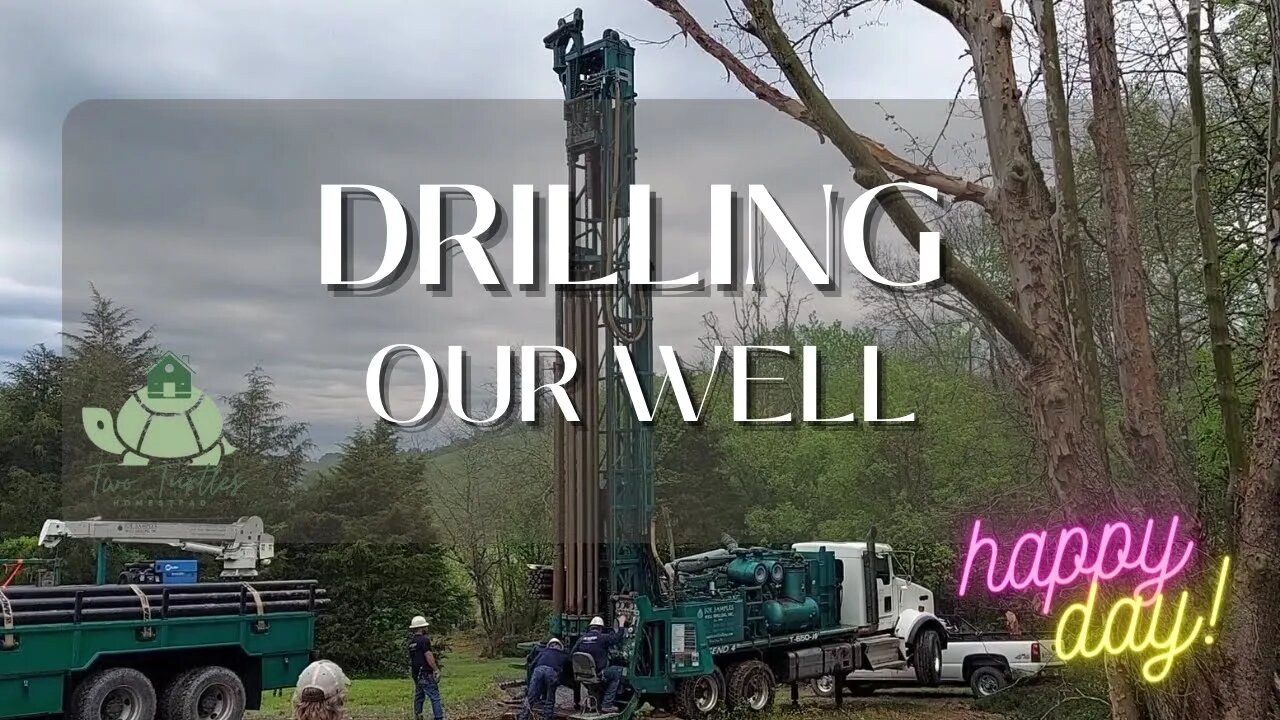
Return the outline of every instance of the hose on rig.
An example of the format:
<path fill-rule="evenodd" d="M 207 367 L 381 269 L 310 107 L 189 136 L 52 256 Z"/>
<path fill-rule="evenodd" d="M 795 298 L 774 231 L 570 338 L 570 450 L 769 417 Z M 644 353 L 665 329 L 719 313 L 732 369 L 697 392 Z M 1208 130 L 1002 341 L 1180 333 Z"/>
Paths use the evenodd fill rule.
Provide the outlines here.
<path fill-rule="evenodd" d="M 616 269 L 621 264 L 617 259 L 615 244 L 618 240 L 614 236 L 621 176 L 622 142 L 620 130 L 622 123 L 624 100 L 621 96 L 622 88 L 620 80 L 613 78 L 614 111 L 611 156 L 612 191 L 606 206 L 603 256 L 607 264 L 604 270 Z M 648 329 L 648 322 L 645 316 L 647 309 L 642 302 L 643 295 L 638 292 L 632 294 L 628 300 L 633 302 L 634 318 L 630 332 L 624 331 L 618 321 L 615 312 L 615 305 L 619 289 L 615 288 L 602 290 L 602 313 L 604 321 L 617 339 L 627 345 L 632 345 L 643 338 Z"/>

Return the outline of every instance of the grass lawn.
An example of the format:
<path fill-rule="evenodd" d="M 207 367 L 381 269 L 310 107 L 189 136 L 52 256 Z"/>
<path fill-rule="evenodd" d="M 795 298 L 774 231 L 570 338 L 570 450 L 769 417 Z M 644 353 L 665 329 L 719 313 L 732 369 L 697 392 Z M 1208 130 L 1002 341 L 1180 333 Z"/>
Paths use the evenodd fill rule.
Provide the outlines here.
<path fill-rule="evenodd" d="M 494 679 L 520 678 L 523 674 L 511 665 L 522 661 L 518 658 L 485 659 L 469 648 L 457 648 L 448 653 L 441 679 L 441 696 L 448 717 L 453 709 L 464 709 L 482 704 L 500 696 Z M 355 719 L 376 716 L 380 718 L 402 717 L 408 718 L 412 716 L 413 685 L 408 677 L 384 679 L 353 678 L 347 705 Z M 277 718 L 289 715 L 293 690 L 286 690 L 280 695 L 264 694 L 262 711 L 249 714 L 260 718 Z M 429 703 L 425 715 L 430 716 Z"/>
<path fill-rule="evenodd" d="M 760 720 L 1002 720 L 1001 715 L 976 710 L 967 698 L 942 697 L 930 698 L 897 697 L 886 695 L 848 700 L 842 712 L 837 712 L 831 701 L 805 696 L 799 713 L 790 709 L 786 687 L 777 690 L 777 706 Z M 503 696 L 495 681 L 522 677 L 521 670 L 511 666 L 522 661 L 517 658 L 483 659 L 474 647 L 464 641 L 456 644 L 446 657 L 441 683 L 442 698 L 447 720 L 494 720 L 508 708 L 497 701 Z M 410 720 L 412 715 L 413 685 L 407 677 L 395 678 L 353 678 L 347 709 L 353 720 Z M 279 695 L 264 694 L 262 710 L 248 714 L 249 720 L 276 720 L 289 717 L 292 691 L 288 690 Z M 425 714 L 430 717 L 429 704 Z"/>

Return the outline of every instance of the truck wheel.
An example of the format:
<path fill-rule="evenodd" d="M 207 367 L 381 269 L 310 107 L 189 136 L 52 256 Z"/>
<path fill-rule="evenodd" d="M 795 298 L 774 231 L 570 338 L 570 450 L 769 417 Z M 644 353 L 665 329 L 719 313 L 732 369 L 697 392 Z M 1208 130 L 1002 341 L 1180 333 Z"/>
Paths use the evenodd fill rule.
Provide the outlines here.
<path fill-rule="evenodd" d="M 1000 692 L 1009 684 L 1005 673 L 996 667 L 984 666 L 976 669 L 972 674 L 969 682 L 972 693 L 976 699 L 992 696 Z"/>
<path fill-rule="evenodd" d="M 819 697 L 830 697 L 834 696 L 835 688 L 835 677 L 830 675 L 826 675 L 811 681 L 811 687 L 814 694 Z"/>
<path fill-rule="evenodd" d="M 165 690 L 164 720 L 242 720 L 246 707 L 246 692 L 242 681 L 234 672 L 222 666 L 208 666 L 190 670 L 179 675 Z"/>
<path fill-rule="evenodd" d="M 727 697 L 729 709 L 739 709 L 754 713 L 765 711 L 772 705 L 775 697 L 776 681 L 771 669 L 763 661 L 751 660 L 740 663 L 734 667 L 729 676 Z"/>
<path fill-rule="evenodd" d="M 940 684 L 941 674 L 941 644 L 940 637 L 937 631 L 933 629 L 922 629 L 914 641 L 912 659 L 918 684 L 928 687 L 935 687 Z"/>
<path fill-rule="evenodd" d="M 722 672 L 718 668 L 712 673 L 692 678 L 681 680 L 677 689 L 676 703 L 679 715 L 687 720 L 697 720 L 719 712 L 724 708 L 725 682 Z"/>
<path fill-rule="evenodd" d="M 78 685 L 73 693 L 68 715 L 71 720 L 154 720 L 157 704 L 156 693 L 150 680 L 139 671 L 131 668 L 110 668 L 89 676 Z"/>
<path fill-rule="evenodd" d="M 179 673 L 168 681 L 158 693 L 156 720 L 176 720 L 176 713 L 179 707 L 177 698 L 181 693 L 181 689 L 187 677 L 192 674 L 195 670 L 189 669 Z"/>

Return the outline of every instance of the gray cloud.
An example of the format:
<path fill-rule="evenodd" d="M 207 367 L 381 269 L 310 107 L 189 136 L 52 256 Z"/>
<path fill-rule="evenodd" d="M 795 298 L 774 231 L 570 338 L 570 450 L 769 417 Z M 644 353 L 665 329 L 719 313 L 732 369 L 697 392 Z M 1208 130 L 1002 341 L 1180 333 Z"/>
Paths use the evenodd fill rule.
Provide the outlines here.
<path fill-rule="evenodd" d="M 14 359 L 33 342 L 57 343 L 60 312 L 47 298 L 66 281 L 68 298 L 85 294 L 83 278 L 64 276 L 61 268 L 63 120 L 74 106 L 85 99 L 142 97 L 277 98 L 557 98 L 559 90 L 540 40 L 560 12 L 583 6 L 591 38 L 609 26 L 640 38 L 665 39 L 674 31 L 671 20 L 642 0 L 596 0 L 556 6 L 512 0 L 502 3 L 314 2 L 302 14 L 294 7 L 236 0 L 214 4 L 178 4 L 156 0 L 127 0 L 107 6 L 82 0 L 60 4 L 24 3 L 6 7 L 0 22 L 0 79 L 8 101 L 0 106 L 0 218 L 0 287 L 21 280 L 21 287 L 0 299 L 0 360 Z M 960 39 L 943 22 L 912 4 L 877 8 L 872 26 L 861 20 L 855 41 L 820 47 L 816 58 L 833 96 L 872 98 L 949 98 L 965 70 Z M 656 98 L 743 98 L 748 96 L 705 54 L 678 38 L 664 47 L 640 45 L 637 72 L 641 103 L 641 171 L 650 172 L 659 142 L 682 153 L 690 165 L 713 163 L 720 152 L 692 136 L 679 137 L 645 109 Z M 285 219 L 308 197 L 291 188 L 259 182 L 258 193 L 278 199 L 287 212 L 263 213 L 230 198 L 183 210 L 183 246 L 198 241 L 211 247 L 233 247 L 214 228 L 234 228 L 239 240 L 255 240 L 255 260 L 282 273 L 277 285 L 293 288 L 295 280 L 311 281 L 318 263 L 313 257 L 292 268 L 286 251 L 269 254 L 273 242 L 300 232 Z M 103 208 L 101 243 L 135 230 L 156 243 L 157 219 L 141 197 L 128 207 L 142 219 Z M 403 147 L 349 141 L 350 153 L 367 153 L 360 162 L 382 168 L 405 162 L 416 182 L 432 168 Z M 663 192 L 666 245 L 678 243 L 677 226 L 696 234 L 705 223 L 696 204 L 685 207 L 678 194 Z M 262 344 L 239 363 L 274 362 L 290 353 L 274 349 L 294 335 L 264 326 Z M 459 308 L 454 314 L 479 336 L 507 333 L 482 311 Z M 233 272 L 222 272 L 228 288 L 267 299 L 275 291 Z M 418 307 L 403 327 L 408 332 L 438 332 L 441 319 Z M 722 4 L 707 0 L 689 4 L 707 25 L 724 14 Z M 526 337 L 547 326 L 533 320 L 543 299 L 526 299 L 530 322 L 519 328 Z M 758 144 L 789 124 L 775 115 L 762 135 L 744 139 Z M 685 272 L 684 258 L 664 250 L 671 272 Z M 221 124 L 218 143 L 250 129 Z M 817 147 L 811 134 L 801 133 L 816 156 L 831 157 L 830 147 Z M 274 313 L 300 320 L 288 302 L 280 300 Z M 422 138 L 393 128 L 386 130 L 420 145 Z M 540 166 L 543 161 L 531 153 L 515 161 Z M 679 319 L 696 319 L 702 309 L 676 312 Z M 234 317 L 254 312 L 233 305 L 224 311 Z M 278 320 L 264 300 L 256 314 Z M 276 145 L 289 149 L 288 133 L 276 133 Z M 560 139 L 548 137 L 545 150 L 553 155 Z M 691 269 L 704 269 L 705 259 L 689 257 Z M 114 254 L 107 265 L 138 261 Z M 254 182 L 229 170 L 223 179 Z M 352 311 L 325 310 L 349 321 Z M 313 148 L 312 133 L 296 142 Z M 166 129 L 181 137 L 183 129 L 172 123 Z M 902 117 L 901 102 L 886 105 Z M 773 112 L 760 106 L 761 118 Z"/>

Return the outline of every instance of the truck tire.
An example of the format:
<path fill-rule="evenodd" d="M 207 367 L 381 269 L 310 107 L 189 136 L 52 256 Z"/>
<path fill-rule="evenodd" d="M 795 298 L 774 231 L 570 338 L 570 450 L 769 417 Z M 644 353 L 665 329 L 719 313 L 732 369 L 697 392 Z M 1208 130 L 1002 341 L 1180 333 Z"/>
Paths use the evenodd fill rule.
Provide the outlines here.
<path fill-rule="evenodd" d="M 740 710 L 751 713 L 759 713 L 768 710 L 774 702 L 776 686 L 776 679 L 768 665 L 758 660 L 749 660 L 736 664 L 729 673 L 727 693 L 727 705 L 730 710 Z"/>
<path fill-rule="evenodd" d="M 835 677 L 831 675 L 825 675 L 811 681 L 811 687 L 812 691 L 816 696 L 826 698 L 834 696 L 835 688 Z"/>
<path fill-rule="evenodd" d="M 232 670 L 220 666 L 206 666 L 186 671 L 173 680 L 164 691 L 163 720 L 242 720 L 245 712 L 247 696 L 243 683 Z"/>
<path fill-rule="evenodd" d="M 917 682 L 926 687 L 936 687 L 941 681 L 941 642 L 939 633 L 934 628 L 925 628 L 920 631 L 913 643 L 912 663 L 914 667 Z"/>
<path fill-rule="evenodd" d="M 157 706 L 156 693 L 150 680 L 140 671 L 130 668 L 110 668 L 90 675 L 78 684 L 73 693 L 67 715 L 70 720 L 154 720 Z"/>
<path fill-rule="evenodd" d="M 1006 675 L 1000 668 L 989 666 L 985 666 L 975 669 L 970 678 L 969 683 L 972 693 L 975 698 L 989 697 L 1000 692 L 1008 686 L 1008 680 Z"/>
<path fill-rule="evenodd" d="M 712 673 L 679 681 L 676 696 L 677 713 L 686 720 L 699 720 L 724 710 L 726 692 L 724 675 L 717 669 Z"/>
<path fill-rule="evenodd" d="M 156 716 L 156 720 L 172 720 L 178 708 L 177 698 L 187 677 L 193 673 L 196 669 L 189 669 L 179 673 L 173 677 L 159 690 Z"/>

